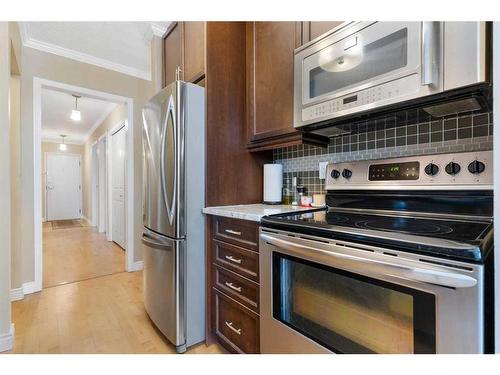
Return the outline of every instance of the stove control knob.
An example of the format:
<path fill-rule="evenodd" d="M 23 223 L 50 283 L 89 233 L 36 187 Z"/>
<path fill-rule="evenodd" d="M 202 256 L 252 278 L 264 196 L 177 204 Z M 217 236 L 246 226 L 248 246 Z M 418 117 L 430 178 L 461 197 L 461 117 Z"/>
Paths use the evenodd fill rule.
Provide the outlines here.
<path fill-rule="evenodd" d="M 430 163 L 425 167 L 425 173 L 430 176 L 434 176 L 438 174 L 439 170 L 439 168 L 436 164 Z"/>
<path fill-rule="evenodd" d="M 485 171 L 485 165 L 483 162 L 476 160 L 475 160 L 468 165 L 468 169 L 470 173 L 475 174 L 479 174 Z"/>
<path fill-rule="evenodd" d="M 334 169 L 333 171 L 332 169 L 331 176 L 334 179 L 338 179 L 340 176 L 340 172 L 338 170 Z"/>
<path fill-rule="evenodd" d="M 445 170 L 449 175 L 455 175 L 459 173 L 461 169 L 461 168 L 459 164 L 454 162 L 451 162 L 446 165 Z"/>
<path fill-rule="evenodd" d="M 352 174 L 352 171 L 348 169 L 344 169 L 342 172 L 342 177 L 346 178 L 348 178 L 346 179 L 351 178 Z"/>

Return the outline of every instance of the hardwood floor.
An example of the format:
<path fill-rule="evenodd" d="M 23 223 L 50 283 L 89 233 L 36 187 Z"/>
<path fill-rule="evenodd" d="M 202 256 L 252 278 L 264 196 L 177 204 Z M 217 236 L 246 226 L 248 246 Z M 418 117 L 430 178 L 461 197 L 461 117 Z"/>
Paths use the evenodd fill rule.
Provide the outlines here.
<path fill-rule="evenodd" d="M 12 306 L 13 321 L 15 325 L 15 345 L 11 353 L 175 353 L 175 349 L 153 325 L 143 307 L 142 290 L 142 272 L 129 273 L 124 272 L 44 289 L 42 292 L 26 296 L 24 300 L 14 302 Z M 191 354 L 226 353 L 217 343 L 207 347 L 204 343 L 187 350 Z"/>
<path fill-rule="evenodd" d="M 97 228 L 88 226 L 84 220 L 67 220 L 67 221 L 45 222 L 43 228 L 43 288 L 62 284 L 125 271 L 125 253 L 116 243 L 107 241 L 105 233 L 98 233 Z"/>

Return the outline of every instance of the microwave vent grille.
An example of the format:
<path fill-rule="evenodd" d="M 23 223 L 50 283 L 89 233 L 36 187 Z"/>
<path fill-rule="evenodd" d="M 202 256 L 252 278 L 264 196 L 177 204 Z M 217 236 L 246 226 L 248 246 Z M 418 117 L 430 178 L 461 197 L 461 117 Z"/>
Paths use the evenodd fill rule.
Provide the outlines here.
<path fill-rule="evenodd" d="M 434 117 L 442 117 L 455 114 L 480 110 L 482 108 L 479 102 L 475 97 L 471 97 L 438 104 L 426 107 L 422 109 L 429 114 Z"/>

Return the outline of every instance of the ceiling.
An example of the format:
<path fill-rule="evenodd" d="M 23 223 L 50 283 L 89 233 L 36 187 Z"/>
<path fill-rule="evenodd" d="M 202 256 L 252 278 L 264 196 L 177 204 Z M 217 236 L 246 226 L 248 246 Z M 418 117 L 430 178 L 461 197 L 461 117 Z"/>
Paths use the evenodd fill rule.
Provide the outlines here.
<path fill-rule="evenodd" d="M 95 65 L 151 81 L 151 53 L 150 42 L 153 35 L 163 36 L 170 22 L 19 22 L 24 46 L 30 47 L 76 60 Z"/>
<path fill-rule="evenodd" d="M 42 140 L 61 142 L 61 134 L 67 135 L 66 140 L 69 143 L 83 144 L 97 127 L 99 126 L 106 117 L 118 104 L 93 98 L 85 97 L 78 98 L 78 108 L 81 112 L 81 122 L 76 122 L 70 119 L 70 115 L 75 106 L 75 98 L 68 92 L 44 88 L 41 95 L 42 111 Z"/>

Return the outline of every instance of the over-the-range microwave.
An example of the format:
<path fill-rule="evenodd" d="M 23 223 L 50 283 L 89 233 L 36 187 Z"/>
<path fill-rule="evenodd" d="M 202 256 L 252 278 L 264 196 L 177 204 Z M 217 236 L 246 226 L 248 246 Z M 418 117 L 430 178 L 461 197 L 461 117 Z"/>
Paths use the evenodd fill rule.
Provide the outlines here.
<path fill-rule="evenodd" d="M 352 118 L 359 114 L 376 112 L 382 109 L 396 107 L 401 103 L 411 103 L 416 99 L 425 98 L 487 83 L 489 79 L 489 24 L 485 22 L 346 22 L 326 34 L 295 50 L 294 65 L 294 126 L 303 130 L 321 128 L 344 118 Z M 457 104 L 463 109 L 475 110 L 479 104 L 473 100 L 465 100 Z M 439 116 L 441 112 L 451 111 L 449 105 L 429 109 L 430 114 Z M 329 133 L 328 128 L 316 133 L 329 136 L 336 135 L 334 131 Z"/>

